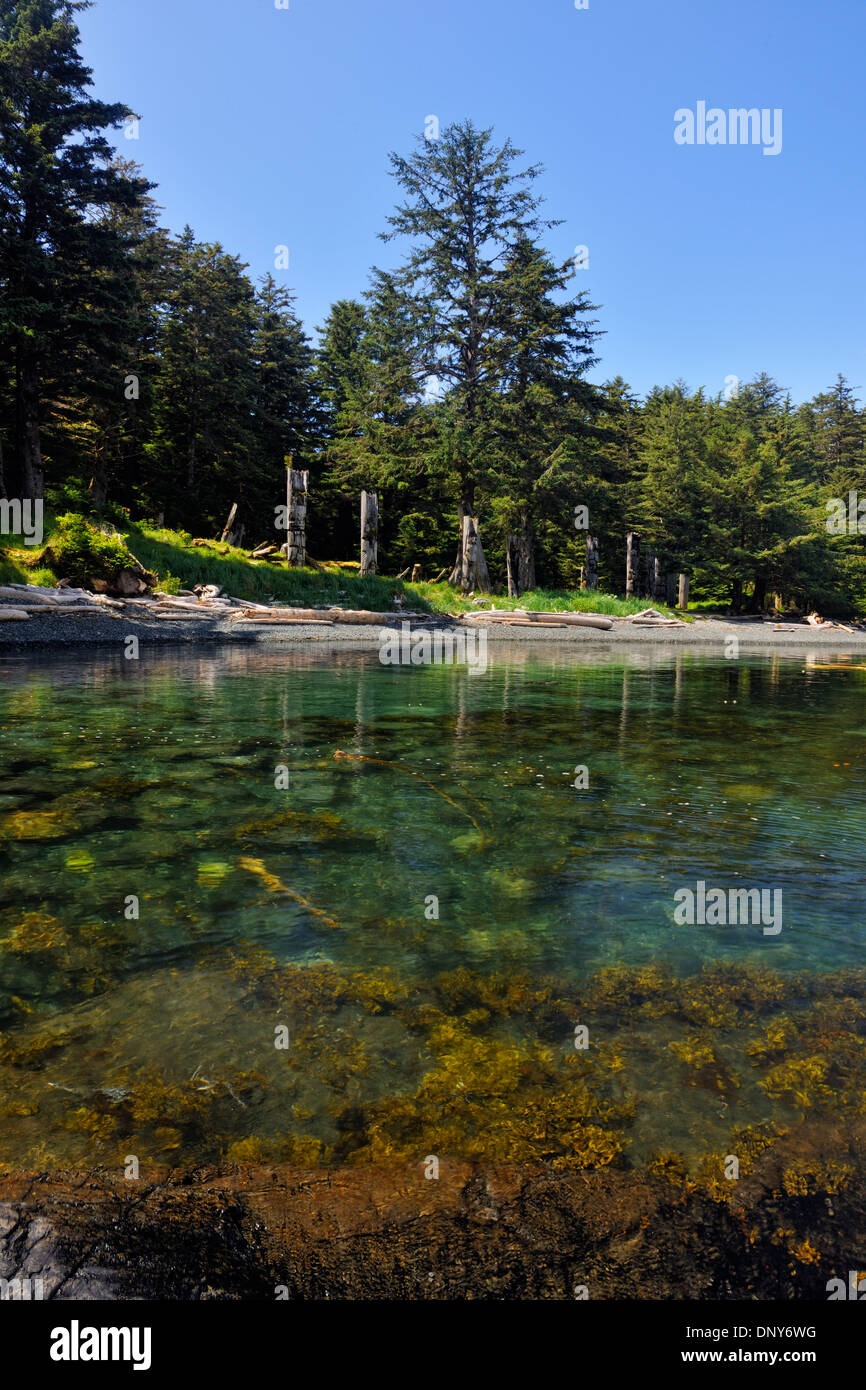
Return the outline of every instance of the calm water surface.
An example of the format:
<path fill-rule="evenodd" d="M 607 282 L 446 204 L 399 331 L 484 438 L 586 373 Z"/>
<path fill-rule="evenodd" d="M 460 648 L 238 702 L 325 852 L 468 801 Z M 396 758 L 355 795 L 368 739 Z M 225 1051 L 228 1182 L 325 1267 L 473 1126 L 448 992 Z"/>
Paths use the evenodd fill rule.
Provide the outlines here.
<path fill-rule="evenodd" d="M 772 657 L 734 662 L 656 650 L 540 657 L 498 653 L 484 674 L 453 668 L 385 668 L 367 653 L 313 657 L 233 650 L 206 654 L 147 652 L 136 663 L 105 655 L 0 660 L 0 1030 L 0 1160 L 21 1165 L 105 1158 L 137 1141 L 144 1155 L 182 1161 L 228 1153 L 232 1144 L 304 1134 L 312 1146 L 355 1132 L 337 1156 L 360 1150 L 373 1108 L 423 1087 L 431 1040 L 397 1009 L 308 1002 L 304 1016 L 253 990 L 229 957 L 387 977 L 419 1000 L 442 973 L 560 983 L 567 995 L 613 966 L 693 976 L 715 961 L 817 981 L 863 962 L 866 863 L 866 672 L 832 658 Z M 744 1066 L 743 1024 L 714 1030 L 713 1044 L 725 1064 L 709 1082 L 683 1070 L 679 1047 L 695 1033 L 681 1018 L 632 1016 L 627 1006 L 598 1020 L 598 1040 L 626 1051 L 612 1095 L 633 1097 L 628 1159 L 663 1148 L 702 1152 L 731 1127 L 798 1113 L 791 1099 L 770 1102 L 759 1072 Z M 783 891 L 784 928 L 675 926 L 673 892 L 700 879 L 715 888 L 770 887 Z M 515 1006 L 498 1020 L 496 1037 L 520 1048 L 532 1029 Z M 555 1018 L 541 1026 L 542 1045 L 573 1053 L 571 1030 Z M 129 1098 L 143 1075 L 164 1089 L 150 1107 Z M 288 1024 L 288 1049 L 273 1046 L 281 1020 Z M 450 1054 L 439 1036 L 437 1082 Z M 729 1063 L 739 1081 L 718 1080 Z"/>

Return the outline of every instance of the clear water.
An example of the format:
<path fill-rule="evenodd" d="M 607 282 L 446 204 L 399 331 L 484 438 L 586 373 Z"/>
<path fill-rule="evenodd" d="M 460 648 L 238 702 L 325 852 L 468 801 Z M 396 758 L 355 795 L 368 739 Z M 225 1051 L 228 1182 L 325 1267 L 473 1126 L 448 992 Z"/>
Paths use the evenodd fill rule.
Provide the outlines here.
<path fill-rule="evenodd" d="M 244 651 L 145 653 L 137 663 L 105 655 L 0 659 L 0 1030 L 0 1160 L 11 1166 L 114 1160 L 135 1141 L 146 1156 L 180 1162 L 225 1155 L 237 1141 L 307 1135 L 326 1141 L 364 1123 L 364 1107 L 416 1092 L 431 1059 L 426 1040 L 397 1013 L 344 1003 L 334 1012 L 285 1015 L 226 964 L 228 952 L 311 968 L 320 965 L 394 979 L 419 1000 L 441 972 L 554 981 L 578 991 L 607 967 L 655 967 L 682 978 L 720 960 L 811 982 L 858 967 L 864 956 L 866 672 L 842 660 L 773 656 L 735 662 L 648 649 L 592 652 L 544 657 L 503 649 L 483 674 L 457 668 L 383 667 L 371 654 L 298 655 Z M 731 1125 L 796 1115 L 796 1103 L 770 1100 L 744 1055 L 746 1018 L 714 1030 L 714 1046 L 741 1074 L 736 1089 L 683 1072 L 669 1045 L 696 1032 L 680 1019 L 631 1016 L 626 1006 L 597 1020 L 598 1038 L 625 1049 L 625 1070 L 613 1089 L 635 1101 L 628 1160 L 662 1147 L 700 1153 L 723 1141 Z M 676 926 L 673 891 L 701 880 L 715 888 L 771 887 L 783 893 L 784 929 L 770 937 L 757 926 Z M 124 1100 L 143 1075 L 176 1090 L 145 1119 Z M 496 1037 L 519 1039 L 530 1027 L 518 1009 L 498 1021 Z M 281 1019 L 303 1035 L 299 1054 L 273 1046 Z M 568 1054 L 569 1032 L 552 1025 L 543 1042 Z M 345 1060 L 341 1081 L 333 1080 L 334 1052 Z M 588 770 L 588 788 L 574 787 L 580 766 Z M 186 1113 L 186 1093 L 207 1115 Z M 359 1046 L 368 1060 L 350 1067 Z"/>

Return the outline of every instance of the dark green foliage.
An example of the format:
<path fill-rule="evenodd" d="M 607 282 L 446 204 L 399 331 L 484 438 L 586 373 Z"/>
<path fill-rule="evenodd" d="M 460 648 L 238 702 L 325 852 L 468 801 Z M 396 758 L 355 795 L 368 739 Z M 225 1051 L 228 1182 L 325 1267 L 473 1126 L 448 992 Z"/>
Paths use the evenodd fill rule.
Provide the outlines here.
<path fill-rule="evenodd" d="M 99 102 L 90 93 L 91 74 L 78 53 L 77 13 L 87 5 L 69 0 L 0 0 L 0 323 L 0 351 L 10 373 L 4 394 L 8 412 L 0 427 L 11 446 L 2 457 L 7 492 L 22 497 L 42 497 L 44 479 L 39 419 L 45 415 L 46 382 L 60 356 L 70 363 L 87 343 L 102 343 L 103 352 L 110 357 L 116 322 L 125 318 L 130 298 L 129 283 L 121 272 L 128 241 L 111 211 L 136 209 L 149 185 L 115 159 L 105 133 L 132 114 L 124 104 Z"/>

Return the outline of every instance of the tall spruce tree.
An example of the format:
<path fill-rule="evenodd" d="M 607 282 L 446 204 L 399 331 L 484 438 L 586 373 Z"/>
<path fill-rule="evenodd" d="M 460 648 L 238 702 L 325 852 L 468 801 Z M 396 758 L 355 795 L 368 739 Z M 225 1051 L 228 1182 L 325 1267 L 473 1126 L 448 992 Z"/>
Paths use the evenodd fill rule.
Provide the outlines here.
<path fill-rule="evenodd" d="M 0 347 L 13 361 L 13 448 L 5 452 L 6 490 L 25 499 L 42 497 L 44 480 L 40 425 L 44 378 L 51 353 L 68 352 L 95 328 L 94 316 L 112 314 L 111 295 L 100 301 L 93 293 L 93 283 L 105 267 L 122 259 L 125 245 L 104 213 L 112 207 L 133 207 L 150 186 L 116 164 L 105 131 L 117 128 L 132 112 L 123 104 L 98 101 L 90 93 L 92 74 L 80 56 L 76 15 L 88 6 L 88 0 L 0 0 Z"/>
<path fill-rule="evenodd" d="M 536 574 L 535 546 L 540 524 L 548 522 L 553 536 L 574 545 L 573 508 L 578 501 L 590 501 L 586 495 L 588 447 L 593 418 L 601 404 L 596 392 L 584 379 L 585 372 L 595 364 L 594 343 L 598 335 L 589 316 L 596 310 L 585 290 L 568 300 L 558 298 L 567 288 L 574 273 L 572 262 L 559 266 L 527 237 L 521 237 L 505 260 L 494 310 L 498 331 L 490 356 L 498 359 L 498 390 L 485 396 L 487 444 L 482 486 L 496 524 L 510 550 L 512 580 L 520 591 L 534 586 Z"/>
<path fill-rule="evenodd" d="M 538 166 L 519 167 L 522 152 L 509 141 L 495 145 L 491 129 L 480 129 L 468 120 L 448 126 L 435 140 L 419 137 L 417 149 L 407 157 L 391 154 L 392 172 L 405 197 L 390 217 L 382 240 L 407 239 L 410 249 L 393 282 L 413 306 L 420 340 L 419 366 L 423 375 L 437 383 L 449 407 L 440 412 L 445 432 L 442 451 L 443 471 L 455 476 L 461 517 L 474 511 L 489 436 L 485 411 L 486 397 L 497 389 L 502 374 L 501 339 L 503 269 L 518 243 L 555 223 L 539 218 L 540 199 L 533 186 L 541 170 Z"/>

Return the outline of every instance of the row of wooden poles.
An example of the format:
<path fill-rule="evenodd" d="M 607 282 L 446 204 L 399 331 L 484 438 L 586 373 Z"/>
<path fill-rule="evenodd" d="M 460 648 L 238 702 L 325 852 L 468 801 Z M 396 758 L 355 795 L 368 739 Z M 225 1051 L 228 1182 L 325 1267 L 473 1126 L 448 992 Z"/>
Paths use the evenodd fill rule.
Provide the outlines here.
<path fill-rule="evenodd" d="M 689 575 L 670 568 L 659 554 L 650 548 L 642 549 L 638 533 L 629 531 L 626 540 L 626 596 L 647 598 L 683 609 L 688 605 Z M 491 585 L 477 519 L 467 515 L 463 517 L 460 551 L 454 567 L 450 572 L 450 581 L 465 591 L 490 592 Z M 288 468 L 287 515 L 288 519 L 287 564 L 291 569 L 306 565 L 306 521 L 309 473 Z M 378 495 L 362 490 L 360 512 L 360 575 L 375 575 L 378 571 Z M 599 538 L 586 534 L 586 563 L 581 567 L 580 588 L 587 590 L 598 590 Z M 517 593 L 516 565 L 512 563 L 512 546 L 507 545 L 508 593 Z M 411 573 L 412 580 L 421 579 L 421 567 L 417 565 L 404 569 L 401 579 Z M 447 567 L 435 578 L 437 583 L 449 573 Z"/>

